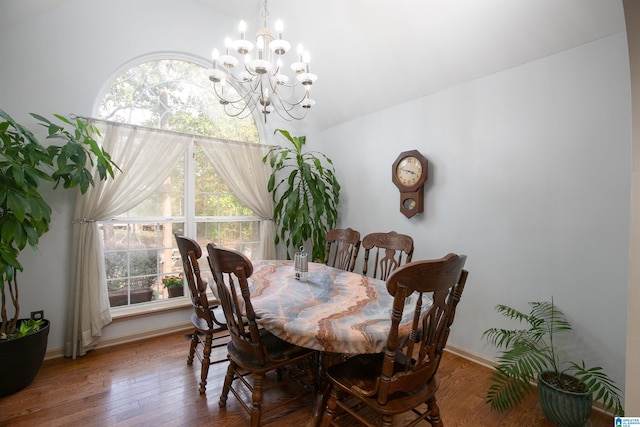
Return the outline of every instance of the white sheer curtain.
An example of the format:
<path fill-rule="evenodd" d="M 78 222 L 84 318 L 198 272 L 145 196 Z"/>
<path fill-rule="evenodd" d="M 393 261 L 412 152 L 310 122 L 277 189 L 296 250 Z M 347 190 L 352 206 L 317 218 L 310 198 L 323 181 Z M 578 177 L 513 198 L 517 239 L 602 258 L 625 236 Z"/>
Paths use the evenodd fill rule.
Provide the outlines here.
<path fill-rule="evenodd" d="M 261 234 L 258 254 L 252 255 L 252 260 L 276 259 L 275 238 L 275 224 L 273 220 L 274 203 L 271 195 L 267 190 L 267 185 L 271 171 L 269 164 L 262 163 L 262 159 L 269 150 L 270 146 L 248 143 L 235 142 L 204 138 L 197 138 L 196 142 L 201 146 L 205 154 L 225 183 L 239 200 L 261 218 Z"/>
<path fill-rule="evenodd" d="M 90 187 L 86 194 L 77 198 L 75 211 L 72 246 L 72 272 L 65 344 L 65 356 L 74 358 L 85 353 L 96 345 L 103 327 L 111 322 L 102 242 L 98 232 L 97 221 L 108 220 L 134 207 L 148 197 L 169 175 L 179 158 L 183 156 L 193 136 L 158 130 L 105 122 L 95 120 L 95 124 L 102 133 L 104 147 L 122 171 L 116 173 L 115 179 L 96 181 L 96 187 Z"/>

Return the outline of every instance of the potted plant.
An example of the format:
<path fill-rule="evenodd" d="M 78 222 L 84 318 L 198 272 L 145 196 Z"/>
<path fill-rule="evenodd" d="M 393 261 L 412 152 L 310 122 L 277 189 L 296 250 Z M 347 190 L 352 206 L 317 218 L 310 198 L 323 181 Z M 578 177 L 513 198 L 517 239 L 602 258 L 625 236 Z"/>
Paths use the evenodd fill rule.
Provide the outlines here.
<path fill-rule="evenodd" d="M 31 114 L 48 130 L 47 139 L 60 139 L 64 141 L 64 145 L 42 145 L 30 131 L 0 109 L 0 184 L 2 191 L 0 198 L 0 292 L 1 296 L 0 333 L 0 396 L 10 394 L 28 385 L 39 369 L 46 351 L 49 323 L 45 318 L 35 322 L 20 318 L 20 304 L 17 272 L 24 270 L 17 257 L 26 246 L 37 249 L 39 238 L 48 231 L 52 210 L 42 196 L 41 183 L 52 182 L 54 190 L 61 183 L 64 188 L 79 188 L 82 194 L 94 183 L 91 170 L 95 166 L 101 179 L 112 177 L 117 166 L 112 161 L 109 154 L 100 147 L 94 137 L 101 135 L 94 126 L 79 118 L 72 119 L 59 115 L 54 116 L 64 124 L 58 125 L 39 115 Z M 72 130 L 65 130 L 64 125 L 70 126 Z M 13 305 L 13 314 L 8 311 Z"/>
<path fill-rule="evenodd" d="M 184 296 L 184 284 L 183 280 L 182 275 L 170 275 L 163 277 L 162 281 L 164 286 L 167 290 L 169 298 Z"/>
<path fill-rule="evenodd" d="M 325 252 L 326 232 L 334 227 L 337 221 L 340 186 L 336 177 L 332 160 L 322 153 L 316 152 L 302 152 L 302 148 L 306 141 L 306 136 L 293 137 L 287 130 L 277 129 L 273 133 L 281 133 L 293 146 L 293 150 L 289 147 L 274 146 L 263 159 L 265 163 L 269 161 L 273 170 L 268 183 L 268 190 L 271 194 L 275 203 L 274 212 L 274 219 L 277 229 L 275 243 L 284 242 L 288 258 L 291 259 L 290 248 L 296 250 L 310 240 L 312 245 L 311 256 L 313 260 L 322 260 Z"/>
<path fill-rule="evenodd" d="M 583 360 L 579 363 L 561 360 L 562 351 L 557 345 L 557 333 L 571 331 L 572 327 L 561 310 L 552 302 L 530 302 L 531 310 L 526 314 L 505 305 L 496 305 L 496 311 L 506 317 L 529 325 L 526 329 L 508 329 L 490 328 L 482 334 L 490 343 L 503 350 L 491 379 L 492 383 L 487 394 L 487 401 L 493 409 L 500 411 L 506 410 L 518 404 L 533 388 L 532 383 L 537 380 L 539 400 L 546 417 L 554 424 L 560 426 L 583 426 L 590 414 L 593 396 L 602 401 L 605 410 L 609 412 L 613 408 L 614 415 L 623 415 L 624 411 L 620 400 L 619 389 L 600 367 L 586 368 Z"/>

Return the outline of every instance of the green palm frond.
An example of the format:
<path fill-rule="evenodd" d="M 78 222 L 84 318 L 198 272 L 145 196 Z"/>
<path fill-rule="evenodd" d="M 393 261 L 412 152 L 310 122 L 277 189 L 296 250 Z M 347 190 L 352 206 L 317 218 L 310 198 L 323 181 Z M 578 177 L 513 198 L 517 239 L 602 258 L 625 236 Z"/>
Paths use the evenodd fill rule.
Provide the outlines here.
<path fill-rule="evenodd" d="M 587 389 L 591 391 L 594 395 L 594 400 L 602 400 L 605 411 L 609 411 L 614 406 L 614 414 L 624 414 L 624 410 L 621 403 L 619 395 L 622 391 L 608 377 L 603 371 L 601 367 L 596 367 L 588 369 L 585 366 L 584 361 L 581 361 L 581 365 L 572 362 L 571 367 L 574 376 L 587 385 Z"/>
<path fill-rule="evenodd" d="M 546 349 L 542 349 L 531 343 L 521 341 L 502 354 L 498 361 L 501 368 L 505 373 L 515 378 L 519 378 L 530 383 L 536 379 L 537 373 L 551 369 L 553 365 L 552 354 Z"/>
<path fill-rule="evenodd" d="M 491 378 L 492 383 L 487 393 L 487 402 L 493 410 L 503 411 L 511 408 L 520 402 L 531 390 L 532 384 L 540 373 L 547 371 L 554 372 L 559 378 L 562 373 L 559 349 L 555 346 L 554 337 L 557 333 L 571 331 L 571 325 L 562 311 L 555 306 L 552 298 L 551 302 L 530 302 L 531 311 L 527 314 L 505 305 L 499 305 L 495 308 L 497 312 L 507 318 L 527 325 L 528 329 L 511 329 L 491 328 L 483 332 L 483 336 L 489 343 L 502 350 L 496 369 Z M 585 384 L 588 390 L 594 394 L 594 399 L 602 401 L 607 412 L 614 407 L 614 415 L 624 415 L 624 410 L 620 401 L 620 390 L 610 378 L 599 367 L 587 369 L 583 360 L 581 364 L 570 362 L 569 366 L 564 372 L 577 378 Z"/>
<path fill-rule="evenodd" d="M 501 412 L 507 410 L 519 403 L 532 391 L 533 387 L 530 383 L 519 379 L 505 373 L 501 369 L 497 368 L 491 378 L 492 383 L 488 391 L 486 399 L 486 403 L 490 404 L 492 409 Z"/>

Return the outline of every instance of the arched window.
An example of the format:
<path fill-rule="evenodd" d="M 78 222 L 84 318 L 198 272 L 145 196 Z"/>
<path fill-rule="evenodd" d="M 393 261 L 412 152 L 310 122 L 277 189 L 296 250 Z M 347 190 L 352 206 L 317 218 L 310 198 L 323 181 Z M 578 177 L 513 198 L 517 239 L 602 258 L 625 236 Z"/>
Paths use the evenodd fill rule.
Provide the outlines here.
<path fill-rule="evenodd" d="M 103 241 L 111 307 L 130 305 L 148 301 L 162 301 L 169 298 L 168 288 L 162 284 L 173 276 L 181 276 L 182 268 L 173 233 L 177 232 L 193 237 L 203 245 L 210 242 L 242 251 L 250 257 L 259 242 L 260 222 L 249 209 L 238 200 L 219 177 L 198 145 L 193 141 L 184 158 L 176 164 L 172 173 L 153 195 L 122 216 L 101 222 L 99 226 Z M 242 119 L 227 117 L 214 97 L 205 67 L 184 59 L 153 59 L 128 68 L 107 87 L 98 108 L 98 118 L 106 120 L 191 134 L 248 142 L 258 142 L 259 132 L 253 117 Z"/>

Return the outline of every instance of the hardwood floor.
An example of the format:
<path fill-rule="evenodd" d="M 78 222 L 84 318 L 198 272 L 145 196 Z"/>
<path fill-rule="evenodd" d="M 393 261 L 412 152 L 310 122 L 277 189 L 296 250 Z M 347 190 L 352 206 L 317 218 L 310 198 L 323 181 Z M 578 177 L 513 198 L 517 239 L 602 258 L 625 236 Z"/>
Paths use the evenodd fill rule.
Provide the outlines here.
<path fill-rule="evenodd" d="M 226 410 L 219 409 L 218 400 L 227 363 L 211 365 L 206 396 L 199 396 L 198 391 L 200 365 L 197 359 L 191 367 L 186 364 L 189 343 L 183 333 L 174 333 L 166 336 L 94 351 L 77 360 L 59 359 L 46 361 L 32 384 L 20 392 L 0 399 L 0 426 L 196 426 L 205 425 L 230 427 L 249 425 L 249 416 L 240 406 L 233 395 L 229 396 Z M 486 426 L 551 426 L 542 413 L 536 396 L 532 395 L 515 410 L 505 413 L 492 412 L 484 402 L 484 396 L 489 384 L 489 369 L 447 353 L 440 367 L 441 386 L 437 396 L 443 420 L 447 427 Z M 263 425 L 272 427 L 303 426 L 310 414 L 312 402 L 310 398 L 263 416 Z M 587 425 L 593 427 L 613 427 L 613 418 L 594 411 Z"/>

